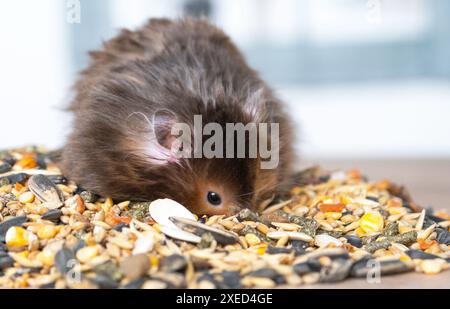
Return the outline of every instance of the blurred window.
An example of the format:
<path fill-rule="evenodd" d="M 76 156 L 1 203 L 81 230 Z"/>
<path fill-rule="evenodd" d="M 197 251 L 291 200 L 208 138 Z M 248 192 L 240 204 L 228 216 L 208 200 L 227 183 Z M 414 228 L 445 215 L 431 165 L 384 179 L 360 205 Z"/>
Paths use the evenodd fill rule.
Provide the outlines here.
<path fill-rule="evenodd" d="M 236 1 L 220 0 L 174 0 L 156 1 L 134 0 L 112 0 L 107 2 L 98 0 L 84 0 L 83 5 L 83 23 L 74 28 L 75 47 L 78 67 L 86 66 L 86 57 L 81 51 L 96 48 L 101 40 L 113 35 L 115 29 L 122 27 L 136 27 L 150 17 L 177 17 L 185 14 L 197 16 L 207 15 L 230 35 L 244 52 L 251 65 L 261 72 L 264 78 L 275 85 L 286 84 L 301 84 L 392 79 L 413 79 L 425 77 L 450 78 L 450 18 L 450 1 L 444 0 L 243 0 Z"/>

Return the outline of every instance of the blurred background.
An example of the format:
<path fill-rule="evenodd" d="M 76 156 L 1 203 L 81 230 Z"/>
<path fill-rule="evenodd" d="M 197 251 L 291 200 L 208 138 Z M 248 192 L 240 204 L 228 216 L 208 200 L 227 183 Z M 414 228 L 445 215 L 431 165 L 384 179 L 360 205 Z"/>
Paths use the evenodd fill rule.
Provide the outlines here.
<path fill-rule="evenodd" d="M 185 15 L 205 15 L 227 32 L 246 55 L 247 59 L 277 91 L 288 105 L 300 131 L 297 143 L 301 155 L 305 162 L 321 160 L 343 160 L 340 165 L 362 166 L 373 173 L 385 173 L 395 167 L 400 179 L 408 182 L 414 167 L 417 179 L 424 177 L 442 180 L 439 175 L 450 173 L 450 75 L 450 1 L 444 0 L 178 0 L 4 0 L 0 5 L 0 32 L 2 41 L 0 55 L 0 96 L 1 112 L 0 148 L 36 144 L 53 148 L 61 146 L 70 126 L 70 116 L 62 111 L 71 98 L 70 87 L 80 70 L 88 64 L 87 51 L 98 48 L 102 42 L 115 35 L 121 27 L 136 28 L 152 17 L 179 17 Z M 383 160 L 375 164 L 364 165 L 367 160 Z M 432 165 L 419 165 L 425 159 Z"/>

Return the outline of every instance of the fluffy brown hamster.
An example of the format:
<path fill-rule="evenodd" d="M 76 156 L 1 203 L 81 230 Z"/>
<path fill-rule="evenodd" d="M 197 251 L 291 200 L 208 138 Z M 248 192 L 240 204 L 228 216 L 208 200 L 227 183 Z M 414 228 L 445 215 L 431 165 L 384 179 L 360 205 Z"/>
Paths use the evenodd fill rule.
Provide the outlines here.
<path fill-rule="evenodd" d="M 179 20 L 152 19 L 144 26 L 136 31 L 122 30 L 118 36 L 106 42 L 100 50 L 92 52 L 90 65 L 83 71 L 74 87 L 75 96 L 70 108 L 74 115 L 73 129 L 63 150 L 62 165 L 64 172 L 81 186 L 98 194 L 124 200 L 152 200 L 166 197 L 176 200 L 198 214 L 232 214 L 242 208 L 253 208 L 274 195 L 287 178 L 293 154 L 291 122 L 282 104 L 272 91 L 247 64 L 242 55 L 226 34 L 205 19 L 184 18 Z M 185 123 L 192 127 L 194 115 L 202 115 L 203 124 L 214 122 L 224 127 L 226 123 L 279 123 L 279 164 L 274 169 L 261 169 L 262 156 L 242 158 L 174 158 L 167 154 L 175 137 L 168 129 L 175 123 Z M 238 143 L 237 137 L 233 137 L 234 145 Z"/>

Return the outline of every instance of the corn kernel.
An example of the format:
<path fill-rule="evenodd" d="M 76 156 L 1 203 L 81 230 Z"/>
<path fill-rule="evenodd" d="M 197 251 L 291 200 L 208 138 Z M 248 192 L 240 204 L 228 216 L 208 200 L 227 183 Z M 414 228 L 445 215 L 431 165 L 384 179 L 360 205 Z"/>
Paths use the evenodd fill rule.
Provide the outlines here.
<path fill-rule="evenodd" d="M 19 197 L 19 201 L 24 204 L 28 203 L 32 203 L 33 202 L 35 197 L 33 193 L 29 191 L 22 193 Z"/>
<path fill-rule="evenodd" d="M 90 246 L 80 249 L 76 254 L 77 259 L 80 261 L 80 262 L 85 263 L 89 261 L 93 258 L 98 255 L 99 251 L 99 248 L 96 246 Z"/>
<path fill-rule="evenodd" d="M 25 154 L 20 160 L 16 162 L 15 166 L 18 166 L 22 168 L 23 169 L 30 169 L 34 168 L 38 165 L 36 161 L 33 156 L 34 155 L 29 154 Z"/>
<path fill-rule="evenodd" d="M 384 222 L 383 218 L 379 212 L 375 211 L 373 212 L 369 212 L 363 215 L 359 221 L 360 227 L 365 233 L 373 233 L 382 231 L 382 230 L 384 226 Z"/>
<path fill-rule="evenodd" d="M 57 233 L 57 229 L 55 226 L 51 225 L 44 225 L 38 230 L 37 234 L 40 239 L 50 239 L 54 237 Z"/>
<path fill-rule="evenodd" d="M 11 247 L 20 247 L 28 245 L 28 236 L 29 232 L 22 228 L 20 227 L 14 226 L 9 228 L 5 236 L 5 240 L 7 245 Z"/>
<path fill-rule="evenodd" d="M 159 260 L 157 256 L 150 256 L 150 262 L 151 266 L 156 267 L 158 267 L 159 263 Z"/>
<path fill-rule="evenodd" d="M 355 231 L 357 236 L 360 237 L 366 236 L 364 235 L 366 234 L 364 230 L 362 230 L 359 226 Z"/>
<path fill-rule="evenodd" d="M 339 200 L 341 204 L 345 205 L 350 204 L 353 202 L 351 198 L 346 195 L 343 195 L 343 194 L 339 196 Z"/>
<path fill-rule="evenodd" d="M 256 251 L 259 255 L 264 255 L 266 251 L 267 247 L 267 245 L 266 244 L 263 244 L 259 245 L 259 246 Z"/>
<path fill-rule="evenodd" d="M 53 266 L 54 264 L 54 260 L 55 254 L 52 250 L 46 249 L 38 253 L 37 258 L 43 265 L 48 266 Z"/>
<path fill-rule="evenodd" d="M 249 233 L 245 235 L 245 239 L 247 243 L 251 246 L 259 244 L 261 242 L 259 238 L 254 234 L 253 233 Z"/>
<path fill-rule="evenodd" d="M 337 220 L 341 218 L 342 217 L 342 213 L 340 212 L 326 212 L 325 215 L 326 218 L 329 219 Z"/>
<path fill-rule="evenodd" d="M 404 254 L 402 255 L 401 255 L 399 259 L 404 262 L 410 262 L 411 260 L 411 259 L 408 255 Z"/>

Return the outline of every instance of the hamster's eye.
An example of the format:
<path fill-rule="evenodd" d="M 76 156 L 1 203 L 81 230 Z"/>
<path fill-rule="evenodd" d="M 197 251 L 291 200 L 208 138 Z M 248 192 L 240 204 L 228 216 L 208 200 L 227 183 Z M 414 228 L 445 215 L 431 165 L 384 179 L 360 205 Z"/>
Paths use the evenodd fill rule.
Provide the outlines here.
<path fill-rule="evenodd" d="M 222 202 L 222 200 L 219 194 L 215 192 L 209 191 L 207 194 L 207 199 L 210 204 L 217 206 L 221 204 Z"/>

